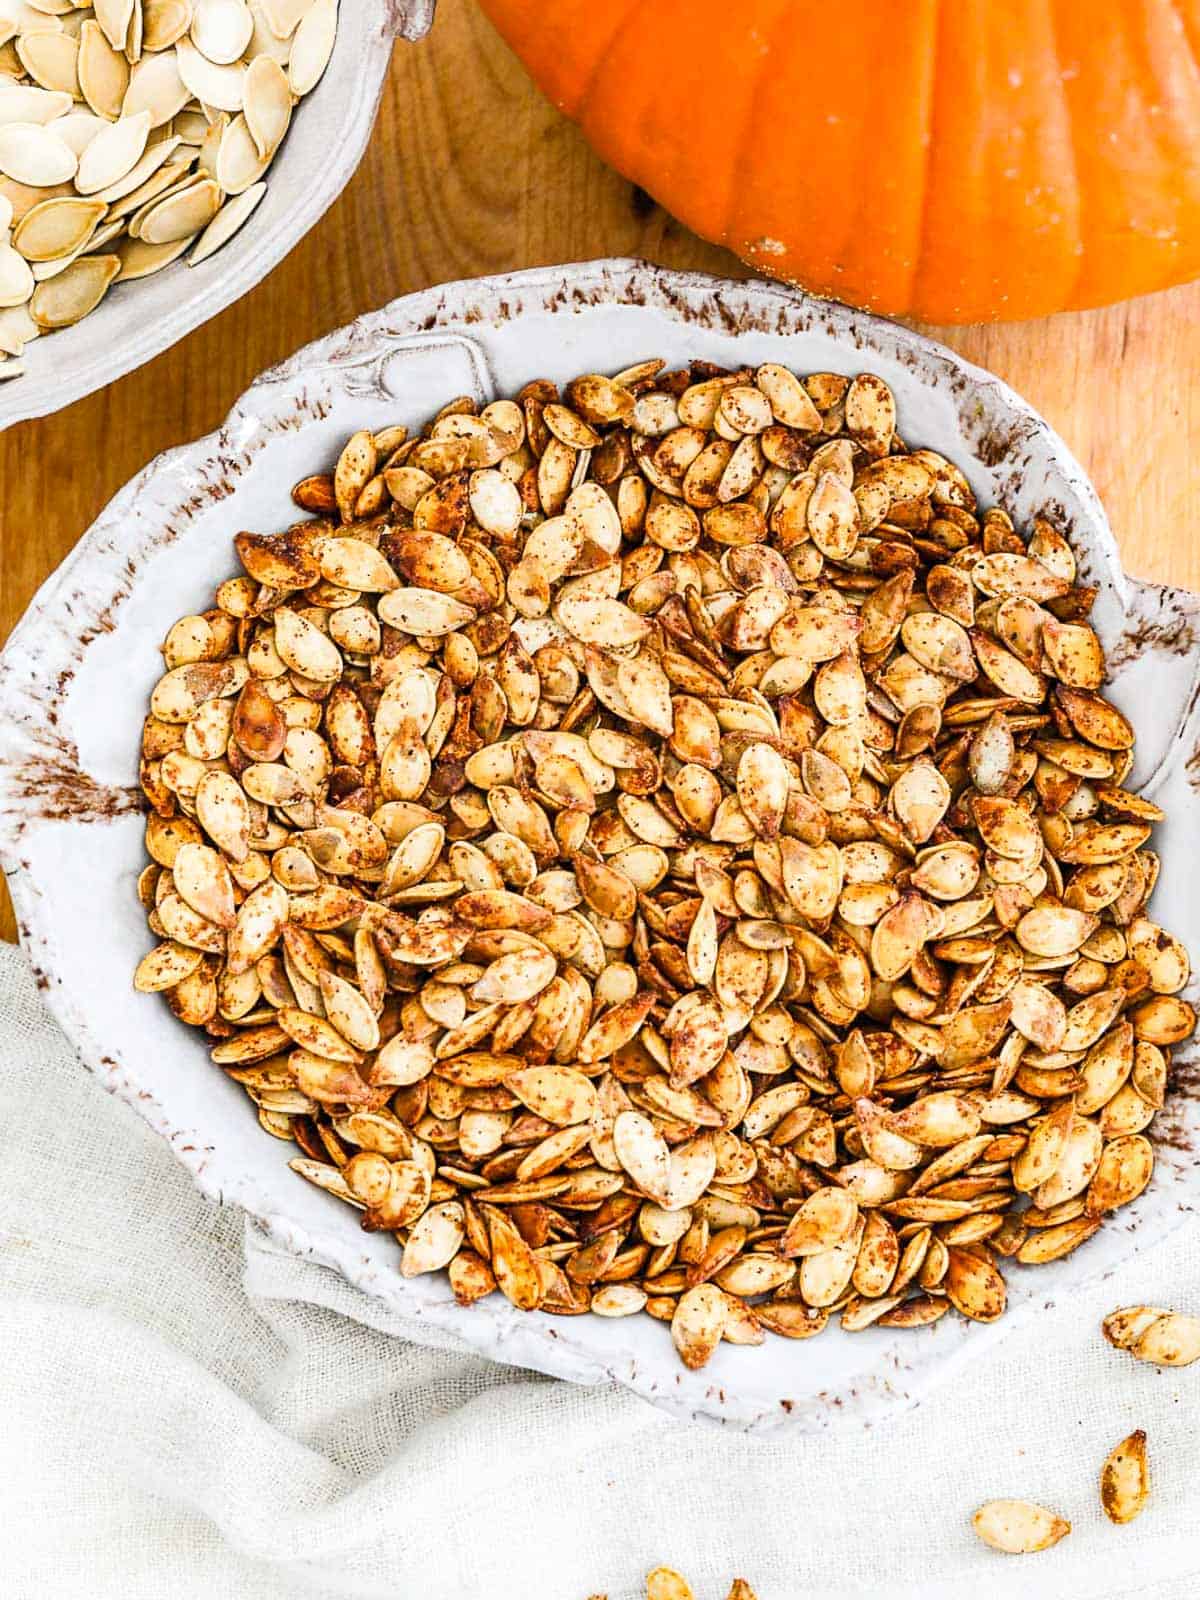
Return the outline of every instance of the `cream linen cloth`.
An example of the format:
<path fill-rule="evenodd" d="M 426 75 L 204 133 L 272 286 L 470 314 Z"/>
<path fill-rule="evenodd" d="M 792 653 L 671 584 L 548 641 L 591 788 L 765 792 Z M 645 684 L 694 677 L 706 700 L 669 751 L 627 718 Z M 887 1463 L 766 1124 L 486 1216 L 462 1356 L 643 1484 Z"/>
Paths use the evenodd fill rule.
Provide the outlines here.
<path fill-rule="evenodd" d="M 1200 1229 L 1193 1222 L 1099 1293 L 1059 1306 L 913 1412 L 868 1430 L 760 1438 L 672 1421 L 620 1389 L 584 1389 L 496 1365 L 458 1348 L 418 1347 L 405 1326 L 325 1270 L 276 1252 L 237 1211 L 212 1206 L 130 1108 L 106 1095 L 80 1066 L 40 1002 L 21 955 L 0 948 L 0 1597 L 18 1600 L 294 1600 L 294 1596 L 385 1597 L 390 1600 L 641 1600 L 646 1569 L 667 1562 L 689 1575 L 699 1600 L 724 1600 L 730 1578 L 742 1573 L 763 1600 L 888 1596 L 888 1600 L 1193 1599 L 1200 1591 L 1200 1371 L 1162 1372 L 1110 1351 L 1098 1335 L 1099 1317 L 1116 1302 L 1159 1301 L 1200 1310 Z M 1072 1519 L 1075 1532 L 1052 1552 L 1022 1559 L 1001 1557 L 976 1544 L 968 1520 L 979 1501 L 1004 1494 L 1038 1499 Z M 1109 1448 L 1136 1425 L 1148 1429 L 1154 1483 L 1150 1507 L 1135 1525 L 1112 1528 L 1098 1510 L 1097 1472 Z M 796 1347 L 796 1361 L 819 1361 L 819 1343 Z"/>

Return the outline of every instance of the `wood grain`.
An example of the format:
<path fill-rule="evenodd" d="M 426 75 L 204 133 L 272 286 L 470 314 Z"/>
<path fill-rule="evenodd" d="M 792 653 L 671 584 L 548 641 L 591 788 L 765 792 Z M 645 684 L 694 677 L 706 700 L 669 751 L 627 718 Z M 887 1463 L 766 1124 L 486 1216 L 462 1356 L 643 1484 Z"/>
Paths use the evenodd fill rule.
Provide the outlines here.
<path fill-rule="evenodd" d="M 673 266 L 744 275 L 734 258 L 694 237 L 593 156 L 578 133 L 545 102 L 471 0 L 442 0 L 433 34 L 420 44 L 398 46 L 373 143 L 342 200 L 263 285 L 157 361 L 50 418 L 21 425 L 0 436 L 0 640 L 5 639 L 32 596 L 113 494 L 156 453 L 212 429 L 259 370 L 324 332 L 400 294 L 458 277 L 613 254 L 641 255 Z M 1191 530 L 1200 488 L 1200 283 L 1123 306 L 1032 323 L 930 331 L 1011 383 L 1057 428 L 1089 471 L 1107 507 L 1129 572 L 1200 589 L 1200 543 Z M 6 904 L 0 911 L 0 934 L 13 937 Z"/>

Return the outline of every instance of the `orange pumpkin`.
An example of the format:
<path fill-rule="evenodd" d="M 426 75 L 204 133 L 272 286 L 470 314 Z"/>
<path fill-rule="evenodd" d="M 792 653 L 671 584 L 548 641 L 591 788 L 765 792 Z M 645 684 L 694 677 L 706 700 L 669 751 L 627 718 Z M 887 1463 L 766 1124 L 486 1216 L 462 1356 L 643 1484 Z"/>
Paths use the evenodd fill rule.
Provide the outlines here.
<path fill-rule="evenodd" d="M 855 304 L 938 322 L 1024 318 L 1126 298 L 1200 276 L 1200 0 L 767 0 L 482 0 L 484 8 L 555 105 L 578 122 L 599 153 L 700 235 L 732 248 L 756 269 Z"/>

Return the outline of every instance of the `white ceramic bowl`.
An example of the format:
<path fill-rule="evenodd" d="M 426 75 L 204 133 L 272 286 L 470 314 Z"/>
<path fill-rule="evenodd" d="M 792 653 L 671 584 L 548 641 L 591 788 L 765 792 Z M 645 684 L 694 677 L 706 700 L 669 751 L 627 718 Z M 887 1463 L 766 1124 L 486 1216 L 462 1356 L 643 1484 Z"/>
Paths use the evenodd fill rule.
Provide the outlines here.
<path fill-rule="evenodd" d="M 171 619 L 209 604 L 214 585 L 235 567 L 229 539 L 239 529 L 273 530 L 292 520 L 291 483 L 333 461 L 351 430 L 397 421 L 418 425 L 451 396 L 509 394 L 529 378 L 618 369 L 646 355 L 734 364 L 775 359 L 802 371 L 874 369 L 894 387 L 905 439 L 938 448 L 967 469 L 984 504 L 999 500 L 1022 522 L 1042 510 L 1072 537 L 1085 578 L 1099 587 L 1096 616 L 1115 668 L 1114 698 L 1133 716 L 1140 733 L 1139 779 L 1169 810 L 1157 842 L 1167 861 L 1155 902 L 1157 918 L 1194 944 L 1200 913 L 1189 879 L 1200 815 L 1187 767 L 1200 735 L 1193 636 L 1200 600 L 1124 579 L 1103 513 L 1079 466 L 1048 427 L 1000 382 L 908 330 L 774 285 L 728 283 L 619 260 L 449 285 L 406 298 L 306 349 L 250 388 L 219 433 L 162 456 L 120 493 L 36 599 L 0 659 L 0 845 L 25 943 L 52 1009 L 101 1083 L 128 1100 L 165 1137 L 207 1195 L 244 1206 L 284 1245 L 337 1268 L 362 1289 L 500 1359 L 587 1383 L 612 1378 L 671 1410 L 755 1428 L 847 1424 L 911 1404 L 960 1363 L 980 1358 L 1033 1311 L 1161 1238 L 1200 1189 L 1193 1144 L 1200 1121 L 1190 1052 L 1158 1124 L 1159 1168 L 1148 1192 L 1073 1256 L 1041 1269 L 1010 1269 L 1010 1313 L 989 1327 L 950 1317 L 923 1331 L 828 1332 L 802 1345 L 771 1337 L 759 1350 L 724 1347 L 699 1374 L 680 1366 L 665 1327 L 649 1319 L 552 1318 L 518 1313 L 497 1294 L 467 1311 L 457 1307 L 442 1275 L 402 1281 L 393 1240 L 361 1232 L 351 1211 L 291 1174 L 281 1145 L 260 1131 L 239 1089 L 208 1063 L 204 1041 L 175 1022 L 163 1004 L 131 993 L 131 971 L 151 942 L 133 887 L 143 859 L 136 779 L 140 720 L 162 662 L 156 649 Z"/>
<path fill-rule="evenodd" d="M 299 109 L 267 177 L 267 192 L 251 218 L 227 246 L 193 269 L 182 260 L 150 278 L 116 287 L 92 315 L 70 328 L 34 341 L 25 348 L 23 376 L 0 383 L 0 431 L 15 422 L 51 413 L 108 384 L 152 359 L 254 287 L 293 249 L 335 201 L 358 166 L 371 133 L 396 37 L 417 40 L 430 29 L 436 0 L 342 0 L 335 50 L 322 81 Z"/>

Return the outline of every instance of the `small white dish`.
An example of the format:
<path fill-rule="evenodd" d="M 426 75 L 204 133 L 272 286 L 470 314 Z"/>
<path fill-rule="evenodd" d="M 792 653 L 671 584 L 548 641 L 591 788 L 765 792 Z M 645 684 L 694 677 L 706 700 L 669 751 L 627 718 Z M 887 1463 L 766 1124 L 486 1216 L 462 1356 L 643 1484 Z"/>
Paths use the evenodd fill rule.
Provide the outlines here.
<path fill-rule="evenodd" d="M 355 172 L 370 138 L 396 38 L 419 40 L 431 27 L 436 0 L 343 0 L 333 57 L 320 83 L 301 105 L 267 177 L 267 193 L 250 219 L 225 247 L 193 269 L 181 260 L 152 277 L 116 287 L 95 312 L 76 325 L 30 343 L 22 356 L 23 375 L 0 383 L 0 431 L 19 421 L 52 413 L 109 384 L 158 355 L 253 288 L 293 249 L 331 206 Z"/>
<path fill-rule="evenodd" d="M 1196 771 L 1200 598 L 1125 579 L 1101 508 L 1081 469 L 1051 429 L 1002 383 L 910 330 L 775 285 L 731 283 L 617 260 L 447 285 L 405 298 L 313 345 L 262 378 L 240 399 L 220 432 L 161 456 L 119 494 L 34 601 L 0 660 L 0 847 L 26 947 L 50 1005 L 90 1069 L 166 1138 L 206 1195 L 245 1206 L 282 1245 L 336 1268 L 361 1289 L 497 1358 L 584 1383 L 616 1380 L 671 1411 L 752 1429 L 858 1424 L 912 1404 L 1052 1301 L 1105 1274 L 1119 1303 L 1121 1264 L 1164 1237 L 1200 1194 L 1200 1087 L 1192 1047 L 1179 1053 L 1169 1105 L 1155 1124 L 1159 1162 L 1151 1188 L 1070 1258 L 1035 1270 L 1009 1266 L 1010 1312 L 988 1327 L 949 1317 L 922 1331 L 827 1332 L 801 1345 L 773 1337 L 754 1351 L 724 1346 L 699 1374 L 681 1367 L 665 1327 L 651 1320 L 523 1316 L 497 1294 L 464 1311 L 441 1275 L 401 1280 L 394 1240 L 360 1232 L 352 1212 L 289 1172 L 284 1148 L 261 1132 L 240 1090 L 209 1064 L 204 1041 L 175 1022 L 164 1005 L 132 993 L 131 972 L 151 941 L 133 887 L 144 858 L 136 781 L 139 734 L 149 691 L 162 669 L 158 646 L 171 619 L 209 604 L 214 585 L 236 568 L 230 541 L 238 529 L 274 530 L 294 519 L 290 485 L 333 461 L 351 431 L 398 421 L 417 426 L 451 396 L 510 394 L 532 377 L 616 370 L 648 355 L 731 364 L 777 360 L 799 370 L 878 371 L 895 389 L 905 439 L 938 448 L 967 470 L 983 503 L 1002 502 L 1021 523 L 1043 511 L 1073 540 L 1084 579 L 1099 588 L 1095 617 L 1114 668 L 1113 696 L 1139 729 L 1137 781 L 1168 810 L 1156 842 L 1165 862 L 1154 914 L 1197 949 L 1200 909 L 1191 881 L 1200 816 Z"/>

